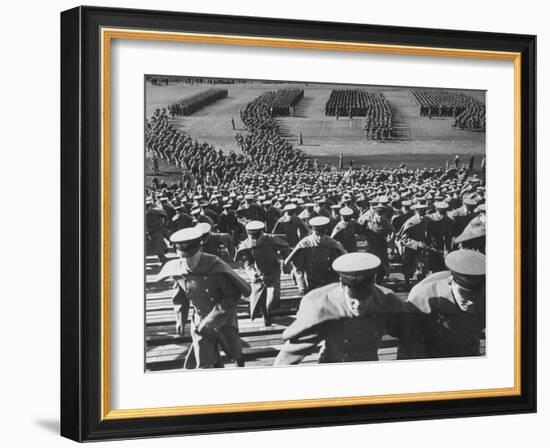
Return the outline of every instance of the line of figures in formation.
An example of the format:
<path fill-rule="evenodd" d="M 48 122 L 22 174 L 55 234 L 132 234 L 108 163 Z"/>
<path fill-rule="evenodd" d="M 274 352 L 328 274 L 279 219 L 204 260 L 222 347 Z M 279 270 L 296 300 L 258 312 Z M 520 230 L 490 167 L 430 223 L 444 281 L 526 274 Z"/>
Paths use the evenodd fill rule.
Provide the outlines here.
<path fill-rule="evenodd" d="M 191 115 L 202 108 L 228 96 L 228 92 L 227 89 L 212 88 L 204 91 L 199 92 L 191 96 L 172 103 L 167 106 L 170 117 L 179 116 L 187 116 Z"/>
<path fill-rule="evenodd" d="M 293 116 L 296 104 L 304 97 L 304 89 L 278 89 L 280 90 L 267 92 L 261 95 L 262 101 L 266 103 L 269 107 L 270 117 L 280 116 Z"/>
<path fill-rule="evenodd" d="M 281 272 L 291 273 L 302 297 L 296 320 L 282 333 L 286 342 L 275 361 L 275 365 L 296 364 L 321 344 L 320 362 L 334 362 L 375 360 L 381 339 L 386 333 L 399 339 L 399 358 L 410 358 L 479 355 L 481 335 L 485 324 L 484 306 L 486 208 L 484 174 L 454 167 L 447 169 L 368 169 L 350 173 L 312 173 L 256 174 L 243 178 L 240 187 L 227 189 L 212 185 L 199 185 L 191 191 L 179 184 L 148 187 L 146 203 L 148 254 L 156 254 L 164 265 L 157 279 L 175 280 L 173 303 L 178 317 L 178 331 L 183 332 L 190 308 L 192 346 L 185 363 L 187 368 L 208 368 L 221 366 L 220 348 L 239 366 L 245 365 L 239 337 L 236 307 L 241 296 L 249 298 L 251 319 L 263 318 L 265 326 L 271 325 L 272 312 L 280 305 Z M 407 283 L 415 283 L 406 302 L 399 300 L 391 290 L 383 286 L 388 276 L 390 257 L 400 258 L 402 273 Z M 219 257 L 223 245 L 232 258 L 244 266 L 249 281 L 243 280 Z M 167 247 L 174 248 L 180 258 L 164 263 Z"/>
<path fill-rule="evenodd" d="M 334 89 L 331 93 L 329 98 L 325 106 L 325 116 L 335 116 L 337 120 L 342 116 L 346 116 L 351 119 L 356 116 L 365 117 L 365 125 L 364 127 L 366 138 L 374 140 L 384 140 L 392 138 L 392 131 L 393 127 L 392 114 L 390 107 L 383 94 L 378 92 L 371 92 L 361 89 Z"/>
<path fill-rule="evenodd" d="M 453 122 L 452 127 L 463 129 L 485 131 L 485 105 L 478 100 L 462 93 L 441 91 L 434 90 L 432 91 L 423 89 L 419 90 L 414 89 L 410 91 L 414 99 L 418 103 L 419 116 L 436 117 L 453 117 Z"/>

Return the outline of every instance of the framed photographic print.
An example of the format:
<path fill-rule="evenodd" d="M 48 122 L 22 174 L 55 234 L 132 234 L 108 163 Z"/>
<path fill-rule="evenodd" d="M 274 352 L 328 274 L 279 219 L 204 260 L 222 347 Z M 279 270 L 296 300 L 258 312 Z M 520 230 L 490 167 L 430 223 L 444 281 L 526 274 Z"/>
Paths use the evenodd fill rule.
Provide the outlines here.
<path fill-rule="evenodd" d="M 79 441 L 531 412 L 536 412 L 536 347 L 535 36 L 85 7 L 61 13 L 62 317 L 61 433 Z"/>

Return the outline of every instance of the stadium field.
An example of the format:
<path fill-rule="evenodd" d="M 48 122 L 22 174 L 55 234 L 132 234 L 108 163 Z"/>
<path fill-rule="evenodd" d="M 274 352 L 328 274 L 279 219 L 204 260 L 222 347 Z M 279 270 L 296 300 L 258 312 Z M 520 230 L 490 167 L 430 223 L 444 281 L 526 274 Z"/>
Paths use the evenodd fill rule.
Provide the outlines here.
<path fill-rule="evenodd" d="M 251 82 L 240 84 L 225 84 L 185 83 L 181 82 L 163 86 L 156 86 L 146 83 L 146 115 L 150 116 L 158 108 L 212 87 L 228 89 L 228 97 L 207 106 L 188 116 L 173 118 L 172 123 L 176 128 L 181 129 L 200 142 L 206 142 L 227 153 L 231 150 L 239 153 L 240 149 L 235 139 L 235 133 L 247 134 L 240 120 L 240 110 L 245 108 L 247 104 L 266 91 L 292 87 L 304 89 L 304 97 L 295 107 L 294 116 L 277 117 L 281 134 L 294 145 L 320 164 L 337 165 L 340 152 L 344 157 L 344 165 L 348 166 L 351 159 L 355 168 L 364 165 L 378 168 L 384 166 L 392 167 L 404 162 L 411 167 L 444 167 L 446 159 L 450 161 L 458 154 L 465 160 L 472 154 L 476 155 L 476 165 L 481 161 L 481 155 L 485 153 L 485 132 L 455 129 L 451 126 L 452 118 L 419 116 L 417 105 L 408 90 L 401 87 L 324 85 L 305 83 L 273 83 Z M 324 108 L 332 89 L 350 87 L 382 92 L 388 102 L 393 114 L 395 134 L 391 140 L 366 140 L 364 128 L 365 117 L 325 117 Z M 484 102 L 484 91 L 461 91 L 480 100 Z M 177 173 L 179 169 L 160 164 L 161 171 L 166 174 Z M 300 132 L 304 144 L 298 145 Z M 233 118 L 236 130 L 232 125 Z M 148 171 L 150 163 L 146 163 Z"/>

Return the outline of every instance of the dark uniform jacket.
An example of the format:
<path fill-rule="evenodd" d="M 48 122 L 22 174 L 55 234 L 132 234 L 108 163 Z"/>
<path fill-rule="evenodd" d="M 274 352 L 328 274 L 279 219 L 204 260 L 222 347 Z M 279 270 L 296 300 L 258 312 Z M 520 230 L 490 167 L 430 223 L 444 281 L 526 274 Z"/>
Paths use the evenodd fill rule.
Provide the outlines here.
<path fill-rule="evenodd" d="M 388 334 L 395 337 L 408 338 L 410 327 L 408 308 L 391 290 L 377 285 L 373 286 L 373 297 L 364 315 L 359 317 L 353 315 L 346 303 L 343 289 L 339 283 L 332 283 L 309 293 L 303 298 L 295 320 L 282 334 L 286 342 L 276 359 L 274 365 L 282 365 L 297 364 L 306 356 L 314 352 L 319 343 L 324 342 L 324 348 L 319 358 L 320 363 L 359 361 L 378 361 L 378 352 L 383 336 Z"/>
<path fill-rule="evenodd" d="M 429 276 L 419 283 L 411 290 L 407 301 L 411 308 L 411 315 L 415 329 L 415 340 L 406 347 L 399 347 L 399 358 L 407 358 L 474 356 L 480 355 L 480 338 L 485 327 L 485 304 L 484 300 L 470 311 L 462 311 L 457 304 L 451 286 L 451 275 L 449 271 L 443 271 Z"/>
<path fill-rule="evenodd" d="M 449 213 L 449 216 L 454 220 L 453 234 L 455 237 L 459 235 L 463 232 L 465 228 L 468 224 L 476 215 L 473 211 L 469 211 L 465 205 L 461 206 L 461 207 L 454 210 Z"/>
<path fill-rule="evenodd" d="M 395 233 L 395 229 L 389 220 L 384 216 L 380 216 L 375 213 L 369 219 L 364 222 L 364 232 L 367 239 L 369 252 L 374 253 L 382 260 L 383 264 L 387 264 L 387 239 L 388 235 Z"/>
<path fill-rule="evenodd" d="M 485 254 L 486 252 L 486 226 L 485 222 L 481 220 L 479 216 L 475 216 L 468 224 L 463 231 L 455 240 L 455 244 L 464 249 L 475 250 Z"/>
<path fill-rule="evenodd" d="M 171 232 L 173 233 L 179 230 L 193 226 L 193 217 L 187 213 L 179 211 L 181 212 L 177 212 L 175 216 L 173 216 L 170 228 Z"/>
<path fill-rule="evenodd" d="M 263 234 L 255 241 L 249 238 L 242 242 L 239 246 L 235 255 L 235 261 L 242 261 L 244 265 L 251 282 L 250 307 L 251 318 L 254 319 L 258 313 L 258 306 L 262 300 L 267 300 L 266 296 L 268 292 L 266 288 L 274 288 L 273 294 L 275 295 L 273 307 L 276 307 L 280 293 L 280 284 L 281 268 L 279 260 L 279 256 L 284 257 L 288 252 L 288 244 L 280 238 L 270 235 Z"/>
<path fill-rule="evenodd" d="M 414 215 L 414 212 L 410 211 L 406 212 L 408 213 L 403 213 L 396 215 L 392 218 L 391 222 L 396 232 L 400 231 L 403 225 L 410 217 Z"/>
<path fill-rule="evenodd" d="M 168 230 L 165 225 L 166 212 L 163 210 L 152 208 L 146 215 L 147 245 L 147 253 L 151 253 L 156 255 L 163 256 L 165 252 L 166 248 L 165 238 L 168 238 Z"/>
<path fill-rule="evenodd" d="M 234 247 L 232 238 L 229 234 L 225 233 L 210 232 L 207 236 L 203 237 L 202 246 L 203 251 L 212 255 L 221 256 L 221 251 L 220 246 L 225 246 L 231 258 L 234 254 Z"/>
<path fill-rule="evenodd" d="M 246 221 L 258 220 L 264 222 L 265 222 L 267 216 L 266 211 L 262 207 L 257 204 L 252 203 L 248 206 L 244 206 L 239 208 L 236 212 L 238 218 L 242 218 Z"/>
<path fill-rule="evenodd" d="M 281 216 L 281 211 L 275 207 L 271 206 L 266 207 L 266 228 L 270 230 L 273 229 L 276 223 L 279 219 Z"/>
<path fill-rule="evenodd" d="M 415 214 L 405 222 L 397 236 L 402 257 L 402 271 L 407 278 L 411 278 L 418 266 L 423 271 L 426 257 L 424 251 L 421 251 L 420 243 L 425 244 L 426 240 L 427 226 L 427 218 Z"/>
<path fill-rule="evenodd" d="M 243 235 L 246 235 L 246 231 L 244 226 L 239 222 L 235 213 L 232 210 L 230 213 L 224 212 L 220 214 L 217 227 L 220 232 L 224 233 L 228 233 L 232 238 L 235 244 L 242 239 Z"/>
<path fill-rule="evenodd" d="M 300 218 L 293 216 L 289 218 L 286 216 L 282 216 L 276 223 L 273 228 L 272 233 L 277 234 L 285 234 L 285 240 L 288 242 L 289 246 L 293 247 L 303 238 L 309 233 L 307 228 Z"/>
<path fill-rule="evenodd" d="M 338 274 L 333 271 L 332 266 L 332 262 L 341 255 L 347 252 L 340 243 L 327 236 L 323 236 L 319 239 L 314 235 L 309 235 L 301 240 L 287 258 L 285 264 L 292 262 L 296 269 L 296 280 L 299 288 L 303 293 L 338 280 Z"/>
<path fill-rule="evenodd" d="M 423 217 L 415 214 L 404 223 L 398 235 L 398 237 L 402 246 L 411 250 L 419 250 L 419 243 L 426 243 L 427 224 L 427 220 L 425 216 Z"/>
<path fill-rule="evenodd" d="M 439 215 L 438 213 L 434 213 L 427 215 L 428 220 L 427 223 L 427 244 L 431 247 L 442 252 L 445 250 L 450 251 L 452 247 L 453 225 L 453 220 L 446 214 Z"/>
<path fill-rule="evenodd" d="M 341 220 L 336 223 L 333 229 L 331 234 L 331 238 L 341 243 L 347 252 L 357 252 L 358 249 L 357 244 L 357 235 L 362 232 L 358 223 L 354 220 L 347 222 Z"/>
<path fill-rule="evenodd" d="M 428 270 L 435 272 L 446 270 L 444 259 L 445 254 L 452 249 L 453 239 L 453 228 L 454 224 L 452 219 L 445 213 L 441 214 L 435 212 L 427 216 L 427 236 L 426 243 L 427 245 L 426 260 Z"/>

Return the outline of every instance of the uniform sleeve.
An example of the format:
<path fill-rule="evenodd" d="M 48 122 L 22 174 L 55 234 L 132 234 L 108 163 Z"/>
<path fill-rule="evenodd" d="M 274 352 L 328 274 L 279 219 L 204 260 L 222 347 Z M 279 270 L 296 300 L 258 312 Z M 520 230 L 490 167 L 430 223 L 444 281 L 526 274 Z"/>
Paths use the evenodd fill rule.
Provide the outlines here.
<path fill-rule="evenodd" d="M 176 313 L 176 332 L 181 335 L 183 335 L 186 321 L 188 316 L 190 304 L 189 300 L 187 296 L 183 290 L 176 281 L 172 298 L 174 312 Z"/>
<path fill-rule="evenodd" d="M 233 259 L 235 255 L 236 252 L 232 237 L 227 233 L 219 233 L 218 236 L 220 243 L 225 246 L 228 252 L 229 256 Z"/>
<path fill-rule="evenodd" d="M 273 228 L 272 230 L 271 228 L 271 233 L 274 234 L 280 234 L 285 233 L 281 230 L 279 230 L 280 224 L 280 218 L 275 224 Z"/>
<path fill-rule="evenodd" d="M 305 250 L 303 249 L 298 249 L 292 259 L 292 263 L 295 267 L 297 271 L 302 271 L 305 269 L 306 261 L 305 254 Z"/>
<path fill-rule="evenodd" d="M 401 236 L 400 241 L 402 245 L 403 246 L 413 250 L 418 250 L 420 245 L 420 242 L 414 239 L 409 235 L 408 231 L 404 231 Z"/>
<path fill-rule="evenodd" d="M 337 242 L 335 250 L 336 254 L 336 258 L 339 256 L 347 253 L 346 249 L 344 247 L 341 242 L 337 241 L 335 242 Z"/>
<path fill-rule="evenodd" d="M 449 224 L 446 231 L 444 236 L 445 240 L 445 247 L 448 252 L 452 250 L 453 234 L 454 223 L 454 219 L 448 217 Z"/>
<path fill-rule="evenodd" d="M 383 222 L 384 228 L 390 233 L 396 233 L 396 231 L 392 223 L 389 219 L 384 219 Z"/>
<path fill-rule="evenodd" d="M 309 235 L 309 230 L 300 218 L 297 220 L 298 224 L 298 228 L 299 238 L 300 240 L 304 238 Z"/>
<path fill-rule="evenodd" d="M 406 343 L 412 340 L 414 331 L 411 311 L 408 304 L 400 300 L 398 297 L 391 295 L 386 298 L 387 301 L 391 303 L 390 309 L 387 318 L 386 330 L 389 335 L 398 339 Z"/>
<path fill-rule="evenodd" d="M 307 356 L 313 353 L 318 344 L 323 340 L 321 326 L 317 325 L 298 337 L 287 340 L 281 349 L 274 362 L 273 366 L 286 365 L 293 365 L 298 364 Z"/>
<path fill-rule="evenodd" d="M 277 247 L 280 255 L 280 256 L 283 260 L 287 258 L 290 253 L 292 249 L 287 245 L 280 245 Z"/>
<path fill-rule="evenodd" d="M 254 264 L 254 260 L 250 250 L 246 249 L 237 250 L 237 251 L 235 255 L 235 261 L 239 261 L 243 263 L 245 268 L 245 269 L 249 269 L 253 268 Z"/>
<path fill-rule="evenodd" d="M 407 323 L 407 331 L 399 337 L 398 352 L 397 359 L 422 359 L 428 357 L 425 340 L 429 315 L 422 312 L 411 302 L 405 302 L 405 306 L 408 314 Z"/>

